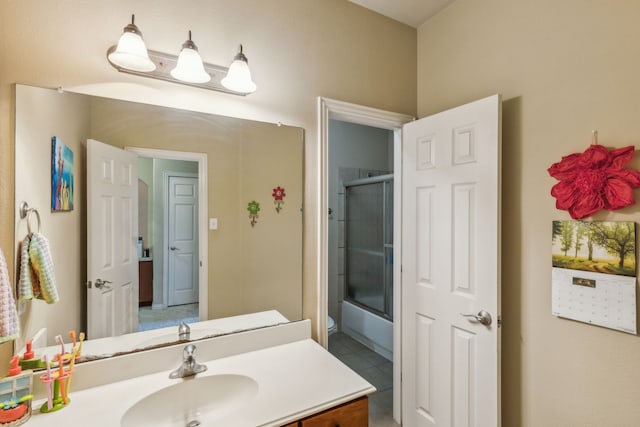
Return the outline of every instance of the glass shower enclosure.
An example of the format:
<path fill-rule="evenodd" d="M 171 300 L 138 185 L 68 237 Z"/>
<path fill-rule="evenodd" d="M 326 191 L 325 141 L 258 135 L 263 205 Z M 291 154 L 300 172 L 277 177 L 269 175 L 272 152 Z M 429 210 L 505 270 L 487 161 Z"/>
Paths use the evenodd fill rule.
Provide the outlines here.
<path fill-rule="evenodd" d="M 366 310 L 392 321 L 393 317 L 393 174 L 390 174 L 355 180 L 345 184 L 345 245 L 346 249 L 345 270 L 345 299 Z"/>

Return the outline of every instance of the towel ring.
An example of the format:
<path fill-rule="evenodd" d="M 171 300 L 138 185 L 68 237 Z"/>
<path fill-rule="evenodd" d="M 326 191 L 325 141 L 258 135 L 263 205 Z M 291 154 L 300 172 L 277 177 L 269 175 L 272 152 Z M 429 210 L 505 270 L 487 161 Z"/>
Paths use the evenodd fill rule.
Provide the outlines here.
<path fill-rule="evenodd" d="M 26 218 L 28 233 L 32 235 L 31 220 L 31 213 L 35 213 L 37 221 L 37 232 L 39 232 L 41 227 L 41 221 L 39 213 L 36 208 L 30 208 L 26 202 L 22 202 L 20 205 L 20 216 L 22 220 Z"/>

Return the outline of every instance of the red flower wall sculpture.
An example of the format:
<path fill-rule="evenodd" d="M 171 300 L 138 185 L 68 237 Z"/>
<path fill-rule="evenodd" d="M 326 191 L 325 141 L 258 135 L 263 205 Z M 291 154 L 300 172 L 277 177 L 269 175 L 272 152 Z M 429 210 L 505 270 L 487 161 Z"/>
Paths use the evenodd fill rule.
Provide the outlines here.
<path fill-rule="evenodd" d="M 634 204 L 633 189 L 640 186 L 640 172 L 623 168 L 634 156 L 634 146 L 629 146 L 609 151 L 602 145 L 593 144 L 582 153 L 576 153 L 563 157 L 561 161 L 552 165 L 548 170 L 549 174 L 560 181 L 551 188 L 551 195 L 556 198 L 556 209 L 568 210 L 573 219 L 581 219 L 591 215 L 603 209 L 612 210 L 617 210 Z"/>
<path fill-rule="evenodd" d="M 274 199 L 274 204 L 276 204 L 276 210 L 278 214 L 282 208 L 283 203 L 284 205 L 284 200 L 283 200 L 286 195 L 285 193 L 285 189 L 280 187 L 281 186 L 277 186 L 277 187 L 273 189 L 272 196 Z"/>

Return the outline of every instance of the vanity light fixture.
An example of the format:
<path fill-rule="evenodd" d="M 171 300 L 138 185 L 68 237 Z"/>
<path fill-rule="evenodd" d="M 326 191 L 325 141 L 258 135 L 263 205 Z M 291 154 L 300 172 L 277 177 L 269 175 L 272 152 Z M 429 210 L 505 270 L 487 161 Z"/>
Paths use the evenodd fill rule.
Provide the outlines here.
<path fill-rule="evenodd" d="M 136 15 L 132 15 L 131 23 L 124 27 L 123 33 L 118 42 L 116 49 L 108 54 L 108 58 L 111 63 L 130 70 L 141 72 L 150 72 L 156 69 L 156 65 L 150 60 L 145 43 L 142 38 L 142 34 L 134 22 Z"/>
<path fill-rule="evenodd" d="M 183 45 L 179 56 L 146 49 L 140 30 L 134 23 L 134 15 L 132 15 L 132 23 L 126 26 L 117 46 L 111 46 L 107 51 L 108 62 L 118 71 L 143 77 L 158 79 L 180 84 L 237 95 L 244 96 L 255 91 L 256 86 L 251 77 L 247 59 L 240 45 L 240 52 L 236 55 L 230 68 L 203 62 L 195 44 L 191 39 L 191 30 L 188 39 Z"/>
<path fill-rule="evenodd" d="M 182 49 L 179 55 L 176 67 L 170 72 L 173 77 L 179 80 L 190 83 L 205 83 L 211 80 L 211 76 L 205 71 L 202 59 L 195 44 L 191 38 L 191 31 L 189 31 L 189 39 L 182 45 Z"/>
<path fill-rule="evenodd" d="M 255 91 L 257 87 L 255 83 L 252 80 L 247 58 L 243 53 L 243 48 L 241 44 L 239 52 L 234 58 L 234 62 L 230 65 L 227 75 L 221 81 L 222 85 L 228 89 L 239 92 L 247 93 L 251 93 Z"/>

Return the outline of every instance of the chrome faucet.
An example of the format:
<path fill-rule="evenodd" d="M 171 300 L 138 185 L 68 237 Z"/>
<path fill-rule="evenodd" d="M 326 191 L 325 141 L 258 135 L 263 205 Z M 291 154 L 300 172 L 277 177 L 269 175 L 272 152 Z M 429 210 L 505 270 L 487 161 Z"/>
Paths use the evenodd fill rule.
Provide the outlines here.
<path fill-rule="evenodd" d="M 207 370 L 207 365 L 198 364 L 195 359 L 196 345 L 190 344 L 185 346 L 183 350 L 183 360 L 181 365 L 175 370 L 170 373 L 169 378 L 173 379 L 180 378 L 184 378 L 190 376 L 192 376 Z"/>

